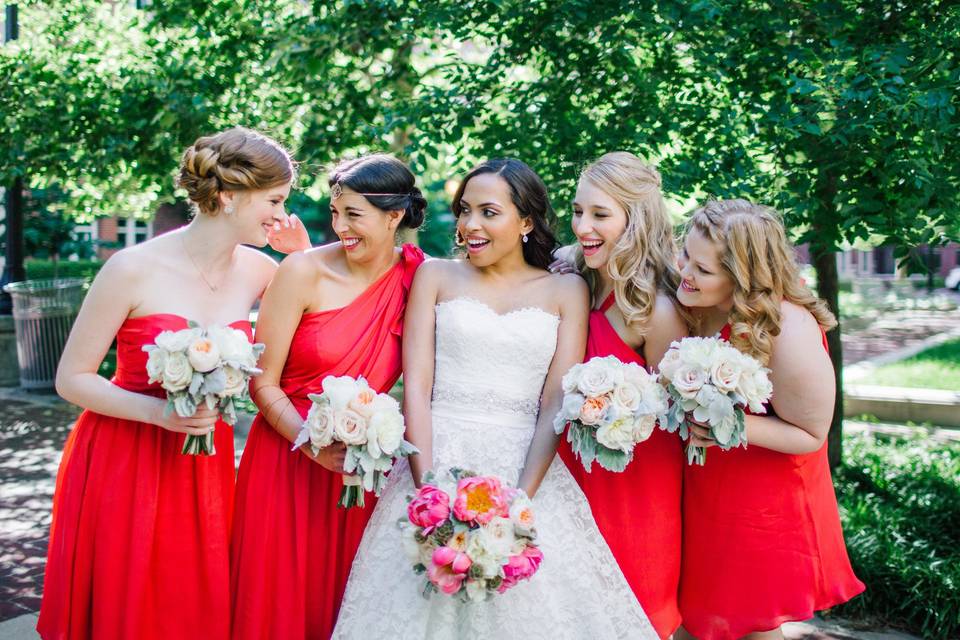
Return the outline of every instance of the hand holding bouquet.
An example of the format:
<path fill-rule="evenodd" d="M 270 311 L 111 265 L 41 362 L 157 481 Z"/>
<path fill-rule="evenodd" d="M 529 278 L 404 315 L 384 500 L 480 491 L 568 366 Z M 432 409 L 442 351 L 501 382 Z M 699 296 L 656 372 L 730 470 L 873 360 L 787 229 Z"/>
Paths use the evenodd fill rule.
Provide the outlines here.
<path fill-rule="evenodd" d="M 591 358 L 588 362 L 576 365 L 567 372 L 562 381 L 564 396 L 562 408 L 554 420 L 555 432 L 561 434 L 568 423 L 567 440 L 589 473 L 594 459 L 605 469 L 621 473 L 632 459 L 634 447 L 650 437 L 659 416 L 667 410 L 667 395 L 657 378 L 635 363 L 626 364 L 612 356 Z"/>
<path fill-rule="evenodd" d="M 746 445 L 744 407 L 755 413 L 765 413 L 764 403 L 773 395 L 768 371 L 754 358 L 741 352 L 720 338 L 689 337 L 673 343 L 660 364 L 660 375 L 670 397 L 670 406 L 660 426 L 670 432 L 679 431 L 682 439 L 689 440 L 691 420 L 708 427 L 711 436 L 723 450 Z M 688 464 L 705 464 L 706 450 L 702 447 L 687 446 Z"/>
<path fill-rule="evenodd" d="M 439 477 L 429 472 L 417 494 L 409 498 L 408 518 L 399 522 L 415 573 L 427 575 L 423 591 L 424 598 L 437 591 L 460 598 L 464 602 L 485 600 L 497 593 L 502 593 L 535 575 L 544 557 L 535 544 L 536 535 L 531 501 L 523 491 L 505 485 L 496 476 L 481 476 L 456 468 Z"/>
<path fill-rule="evenodd" d="M 217 408 L 226 423 L 232 425 L 237 421 L 235 401 L 247 398 L 250 378 L 262 372 L 255 365 L 265 345 L 251 344 L 245 332 L 233 328 L 214 325 L 204 329 L 191 320 L 185 330 L 160 332 L 153 344 L 142 346 L 148 357 L 146 367 L 150 383 L 159 382 L 167 394 L 166 416 L 173 410 L 181 417 L 191 417 L 203 403 L 211 410 Z M 187 435 L 181 453 L 196 455 L 213 455 L 215 451 L 213 433 L 202 436 Z"/>
<path fill-rule="evenodd" d="M 323 393 L 309 395 L 312 405 L 301 430 L 293 445 L 294 450 L 308 442 L 315 456 L 323 448 L 338 440 L 347 446 L 343 470 L 352 475 L 343 476 L 343 489 L 338 503 L 339 507 L 365 506 L 364 491 L 373 491 L 378 497 L 386 484 L 386 472 L 391 469 L 395 458 L 417 453 L 416 447 L 404 440 L 405 426 L 398 402 L 388 395 L 372 390 L 364 378 L 328 376 L 322 381 Z"/>

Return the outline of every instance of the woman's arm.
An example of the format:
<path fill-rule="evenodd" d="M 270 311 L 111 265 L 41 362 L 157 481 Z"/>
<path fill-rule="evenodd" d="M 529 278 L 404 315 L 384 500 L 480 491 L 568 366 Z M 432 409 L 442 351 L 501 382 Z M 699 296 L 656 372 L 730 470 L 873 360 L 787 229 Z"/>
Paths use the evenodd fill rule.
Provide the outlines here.
<path fill-rule="evenodd" d="M 775 338 L 770 364 L 773 393 L 771 401 L 776 416 L 746 415 L 745 426 L 748 445 L 763 447 L 780 453 L 799 455 L 819 450 L 826 439 L 832 419 L 835 399 L 835 380 L 833 368 L 827 351 L 823 347 L 820 329 L 813 316 L 804 309 L 788 304 L 783 304 L 783 325 L 780 335 Z M 694 427 L 695 434 L 690 443 L 696 446 L 711 446 L 715 444 L 703 427 Z"/>
<path fill-rule="evenodd" d="M 642 353 L 647 364 L 647 368 L 652 372 L 657 371 L 662 360 L 671 343 L 687 336 L 688 329 L 682 317 L 668 296 L 660 292 L 656 299 L 654 310 L 649 320 L 649 328 L 644 338 Z"/>
<path fill-rule="evenodd" d="M 218 413 L 201 406 L 191 418 L 181 418 L 174 413 L 164 416 L 166 403 L 164 399 L 123 389 L 99 375 L 98 370 L 119 329 L 137 303 L 133 297 L 141 286 L 140 276 L 145 269 L 137 252 L 123 251 L 111 257 L 99 272 L 85 298 L 77 318 L 72 328 L 58 366 L 55 383 L 58 394 L 69 402 L 103 415 L 157 425 L 168 430 L 194 435 L 207 434 L 214 427 Z"/>
<path fill-rule="evenodd" d="M 402 353 L 404 386 L 403 405 L 408 440 L 419 449 L 419 453 L 410 456 L 409 460 L 414 483 L 419 487 L 424 473 L 433 468 L 431 402 L 435 362 L 435 307 L 437 300 L 441 275 L 444 266 L 442 262 L 430 260 L 419 267 L 415 276 L 405 312 Z"/>
<path fill-rule="evenodd" d="M 557 347 L 544 384 L 536 428 L 518 484 L 531 498 L 538 489 L 555 455 L 559 437 L 554 431 L 553 419 L 560 409 L 563 397 L 561 383 L 563 376 L 576 364 L 582 362 L 585 353 L 589 308 L 589 296 L 587 286 L 579 276 L 568 274 L 556 277 L 562 280 L 557 285 L 556 299 L 561 300 L 561 319 L 558 331 Z"/>
<path fill-rule="evenodd" d="M 317 290 L 318 272 L 314 257 L 299 251 L 284 259 L 264 294 L 257 321 L 256 340 L 266 346 L 259 362 L 262 373 L 253 379 L 251 386 L 251 396 L 267 423 L 292 444 L 300 431 L 303 419 L 279 384 L 282 372 L 286 362 L 293 336 L 310 301 L 305 292 L 313 292 Z M 303 453 L 331 471 L 341 473 L 345 449 L 341 442 L 322 448 L 315 457 L 308 443 L 299 448 Z"/>

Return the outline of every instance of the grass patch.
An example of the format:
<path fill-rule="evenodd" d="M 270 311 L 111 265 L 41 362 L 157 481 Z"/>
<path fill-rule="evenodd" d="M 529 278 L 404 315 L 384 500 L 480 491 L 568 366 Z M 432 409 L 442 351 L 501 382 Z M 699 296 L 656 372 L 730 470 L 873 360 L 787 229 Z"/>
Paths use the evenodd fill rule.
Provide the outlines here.
<path fill-rule="evenodd" d="M 960 638 L 960 443 L 944 444 L 931 441 L 920 428 L 917 437 L 905 440 L 859 434 L 845 437 L 846 463 L 834 475 L 847 545 L 855 572 L 867 586 L 866 592 L 833 611 L 839 615 L 906 629 L 925 638 Z"/>
<path fill-rule="evenodd" d="M 923 351 L 907 359 L 879 367 L 871 375 L 868 383 L 883 386 L 938 389 L 960 391 L 960 337 Z"/>

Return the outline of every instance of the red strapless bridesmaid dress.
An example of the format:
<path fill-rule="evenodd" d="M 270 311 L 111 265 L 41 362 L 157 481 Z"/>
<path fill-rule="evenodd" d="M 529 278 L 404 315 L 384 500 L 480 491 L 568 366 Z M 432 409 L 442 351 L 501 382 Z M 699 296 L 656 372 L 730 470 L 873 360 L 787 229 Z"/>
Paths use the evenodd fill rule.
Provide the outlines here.
<path fill-rule="evenodd" d="M 626 578 L 658 634 L 665 639 L 681 624 L 677 596 L 680 572 L 681 534 L 681 502 L 683 466 L 682 446 L 678 438 L 657 428 L 648 440 L 635 448 L 633 460 L 622 473 L 609 472 L 595 463 L 588 474 L 563 437 L 558 452 L 586 496 L 598 526 Z M 645 367 L 645 360 L 622 340 L 605 315 L 615 301 L 612 292 L 598 310 L 591 311 L 585 360 L 612 355 L 624 362 L 634 362 Z"/>
<path fill-rule="evenodd" d="M 785 622 L 810 619 L 815 612 L 840 604 L 864 591 L 864 585 L 853 573 L 846 551 L 825 445 L 819 451 L 800 455 L 784 454 L 756 446 L 711 452 L 705 466 L 684 466 L 683 560 L 679 603 L 685 628 L 700 640 L 733 640 L 749 633 L 775 629 Z M 729 324 L 720 334 L 725 341 L 730 337 Z"/>
<path fill-rule="evenodd" d="M 327 640 L 333 630 L 352 561 L 377 499 L 368 494 L 365 508 L 337 509 L 343 479 L 297 451 L 258 414 L 252 426 L 240 464 L 231 552 L 231 579 L 234 599 L 233 638 L 298 640 L 307 638 Z M 390 389 L 401 373 L 401 332 L 408 291 L 416 269 L 425 257 L 414 245 L 404 245 L 400 262 L 344 308 L 304 315 L 293 337 L 280 385 L 304 418 L 311 404 L 307 394 L 322 392 L 322 380 L 329 375 L 363 376 L 379 393 Z"/>
<path fill-rule="evenodd" d="M 233 429 L 221 421 L 215 430 L 216 456 L 181 455 L 184 436 L 151 424 L 109 417 L 87 411 L 80 416 L 66 443 L 57 481 L 43 595 L 38 631 L 45 640 L 182 639 L 223 640 L 229 637 L 229 539 L 234 479 Z M 172 314 L 155 314 L 126 320 L 117 335 L 117 371 L 112 383 L 129 390 L 164 397 L 163 389 L 147 382 L 145 344 L 150 344 L 161 331 L 186 329 L 188 320 Z M 251 335 L 250 323 L 243 321 L 231 325 Z"/>

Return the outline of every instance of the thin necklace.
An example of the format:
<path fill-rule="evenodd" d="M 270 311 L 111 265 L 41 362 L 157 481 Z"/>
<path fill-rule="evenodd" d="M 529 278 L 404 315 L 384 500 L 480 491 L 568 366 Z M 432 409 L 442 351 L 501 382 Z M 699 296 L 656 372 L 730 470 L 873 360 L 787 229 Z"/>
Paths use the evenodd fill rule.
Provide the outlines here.
<path fill-rule="evenodd" d="M 231 256 L 231 263 L 219 284 L 215 285 L 210 282 L 204 274 L 191 254 L 186 244 L 185 234 L 181 234 L 181 242 L 185 252 L 199 275 L 208 288 L 213 292 L 216 292 L 223 283 L 229 273 L 232 262 L 233 256 Z"/>

